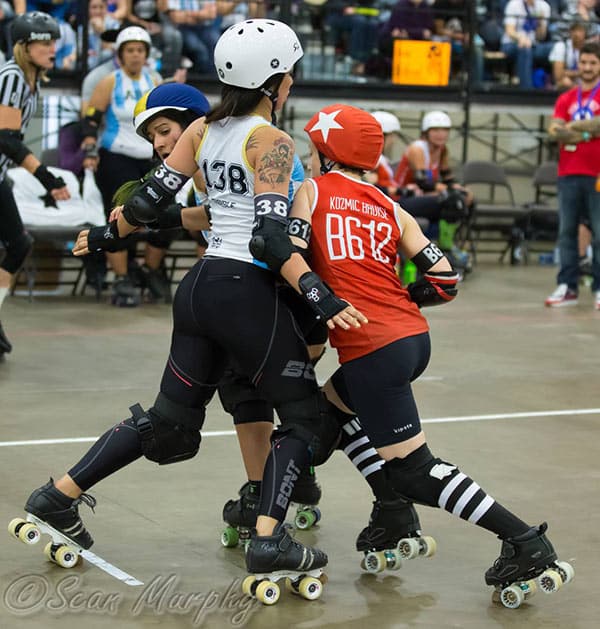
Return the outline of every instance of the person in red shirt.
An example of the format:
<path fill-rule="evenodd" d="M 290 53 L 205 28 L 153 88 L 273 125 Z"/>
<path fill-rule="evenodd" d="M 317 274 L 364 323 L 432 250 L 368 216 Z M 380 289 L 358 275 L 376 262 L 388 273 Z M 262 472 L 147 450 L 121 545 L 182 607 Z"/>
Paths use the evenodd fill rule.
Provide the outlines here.
<path fill-rule="evenodd" d="M 600 176 L 600 43 L 590 42 L 582 46 L 578 61 L 580 84 L 559 96 L 555 106 L 553 117 L 548 130 L 550 137 L 559 142 L 560 148 L 558 167 L 559 225 L 558 243 L 560 255 L 560 267 L 557 277 L 557 288 L 545 301 L 545 305 L 551 307 L 574 305 L 578 304 L 578 281 L 580 273 L 578 251 L 578 228 L 580 223 L 589 220 L 593 236 L 592 285 L 594 296 L 594 308 L 600 311 L 600 191 L 597 186 Z"/>
<path fill-rule="evenodd" d="M 414 218 L 378 188 L 362 180 L 362 175 L 376 165 L 383 146 L 382 128 L 370 113 L 348 105 L 336 104 L 325 107 L 311 118 L 305 127 L 310 139 L 312 172 L 322 175 L 307 180 L 297 192 L 291 214 L 290 233 L 303 235 L 293 240 L 299 248 L 310 248 L 312 267 L 334 291 L 345 295 L 367 318 L 370 323 L 344 336 L 331 328 L 329 341 L 337 350 L 341 365 L 324 389 L 331 402 L 357 413 L 372 444 L 385 462 L 383 469 L 390 487 L 406 500 L 405 509 L 413 509 L 412 502 L 440 508 L 491 531 L 503 540 L 501 555 L 485 574 L 487 585 L 494 585 L 509 604 L 518 587 L 503 593 L 511 584 L 538 576 L 551 566 L 559 570 L 556 553 L 545 534 L 547 524 L 531 527 L 499 504 L 456 466 L 433 456 L 428 447 L 410 384 L 425 370 L 431 353 L 427 322 L 419 308 L 451 301 L 456 295 L 457 275 L 440 249 L 423 234 Z M 423 276 L 404 289 L 393 269 L 397 249 L 414 262 Z M 564 582 L 572 576 L 572 569 L 563 567 Z"/>

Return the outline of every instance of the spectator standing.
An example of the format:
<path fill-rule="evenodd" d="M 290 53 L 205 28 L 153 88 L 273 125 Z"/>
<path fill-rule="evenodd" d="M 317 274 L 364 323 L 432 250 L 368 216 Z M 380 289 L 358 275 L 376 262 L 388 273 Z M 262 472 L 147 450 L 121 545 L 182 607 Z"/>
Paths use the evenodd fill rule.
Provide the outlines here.
<path fill-rule="evenodd" d="M 580 84 L 559 96 L 549 128 L 550 137 L 558 141 L 560 146 L 558 170 L 559 228 L 558 244 L 560 255 L 560 268 L 557 277 L 557 288 L 545 301 L 545 306 L 554 307 L 576 305 L 578 301 L 579 262 L 578 257 L 578 227 L 582 219 L 589 219 L 592 231 L 592 291 L 594 295 L 594 308 L 600 311 L 600 192 L 597 187 L 600 170 L 600 44 L 592 42 L 582 45 L 579 57 L 579 68 Z"/>
<path fill-rule="evenodd" d="M 102 39 L 102 34 L 109 30 L 119 29 L 120 23 L 107 12 L 107 0 L 90 0 L 88 7 L 88 69 L 92 69 L 104 61 L 108 60 L 112 55 L 112 51 L 111 46 Z"/>
<path fill-rule="evenodd" d="M 41 81 L 47 81 L 46 74 L 53 66 L 55 53 L 55 43 L 60 34 L 58 22 L 46 13 L 34 12 L 17 16 L 13 21 L 11 34 L 14 45 L 13 49 L 14 57 L 0 67 L 0 135 L 2 147 L 0 151 L 0 238 L 6 253 L 0 264 L 0 308 L 6 296 L 13 276 L 22 265 L 31 248 L 32 240 L 25 230 L 10 186 L 5 177 L 8 167 L 13 164 L 19 165 L 35 176 L 48 191 L 48 203 L 69 199 L 70 195 L 64 181 L 56 177 L 37 159 L 23 142 L 23 134 L 35 112 Z M 0 358 L 13 349 L 0 324 Z"/>
<path fill-rule="evenodd" d="M 217 17 L 217 2 L 213 0 L 166 0 L 168 17 L 178 30 L 183 40 L 183 46 L 184 54 L 192 60 L 194 71 L 201 74 L 214 74 L 214 48 L 221 34 Z"/>
<path fill-rule="evenodd" d="M 516 63 L 516 71 L 521 89 L 532 89 L 534 64 L 547 64 L 552 42 L 546 42 L 548 31 L 548 19 L 551 13 L 551 6 L 544 0 L 509 0 L 505 7 L 504 18 L 504 30 L 501 49 L 510 60 Z"/>

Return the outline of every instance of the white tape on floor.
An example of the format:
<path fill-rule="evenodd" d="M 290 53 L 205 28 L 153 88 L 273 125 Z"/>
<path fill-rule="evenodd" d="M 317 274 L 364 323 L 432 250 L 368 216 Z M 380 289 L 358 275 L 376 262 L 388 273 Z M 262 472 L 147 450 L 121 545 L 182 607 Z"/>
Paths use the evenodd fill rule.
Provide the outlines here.
<path fill-rule="evenodd" d="M 421 423 L 425 424 L 432 423 L 454 423 L 470 421 L 484 421 L 510 419 L 522 419 L 548 417 L 582 415 L 600 415 L 600 408 L 590 408 L 588 409 L 572 409 L 541 411 L 534 411 L 509 413 L 463 416 L 422 419 Z M 31 440 L 15 441 L 8 441 L 0 442 L 0 447 L 48 445 L 95 442 L 99 437 L 78 437 L 74 438 L 66 438 Z M 202 437 L 211 437 L 232 436 L 237 433 L 233 430 L 227 430 L 223 431 L 202 431 Z"/>

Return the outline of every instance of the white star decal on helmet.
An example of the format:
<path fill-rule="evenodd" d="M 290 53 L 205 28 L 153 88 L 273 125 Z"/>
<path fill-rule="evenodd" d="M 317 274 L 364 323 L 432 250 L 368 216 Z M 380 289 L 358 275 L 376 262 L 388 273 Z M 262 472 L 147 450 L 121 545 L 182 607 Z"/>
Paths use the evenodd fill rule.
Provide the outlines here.
<path fill-rule="evenodd" d="M 317 131 L 321 131 L 323 137 L 323 141 L 327 143 L 329 131 L 332 129 L 343 129 L 343 126 L 336 122 L 335 117 L 343 110 L 337 110 L 330 113 L 319 112 L 319 120 L 310 130 L 310 132 Z"/>

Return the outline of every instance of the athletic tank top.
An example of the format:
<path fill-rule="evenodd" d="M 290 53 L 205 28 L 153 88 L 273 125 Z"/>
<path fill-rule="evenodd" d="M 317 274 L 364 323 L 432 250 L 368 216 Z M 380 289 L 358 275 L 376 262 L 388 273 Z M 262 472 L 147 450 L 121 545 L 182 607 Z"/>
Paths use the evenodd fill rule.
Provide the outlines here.
<path fill-rule="evenodd" d="M 211 238 L 205 255 L 230 258 L 252 263 L 256 263 L 249 251 L 248 245 L 251 238 L 254 215 L 254 170 L 247 162 L 245 152 L 247 141 L 255 129 L 271 124 L 259 116 L 230 117 L 207 124 L 197 155 L 197 162 L 204 178 L 209 199 L 212 222 Z"/>
<path fill-rule="evenodd" d="M 151 159 L 153 151 L 152 145 L 136 133 L 133 122 L 134 109 L 137 102 L 144 94 L 156 85 L 152 75 L 147 69 L 143 69 L 139 80 L 133 80 L 119 68 L 114 73 L 115 81 L 110 104 L 105 117 L 105 127 L 100 139 L 100 146 L 112 152 L 121 154 L 137 159 Z"/>
<path fill-rule="evenodd" d="M 340 172 L 334 171 L 322 176 L 309 180 L 315 189 L 315 201 L 312 209 L 311 266 L 338 296 L 348 301 L 368 318 L 369 322 L 359 329 L 343 330 L 337 327 L 329 332 L 331 345 L 337 348 L 340 364 L 370 353 L 399 339 L 428 331 L 428 324 L 399 281 L 394 268 L 397 248 L 402 236 L 399 218 L 399 205 L 373 185 L 354 179 Z"/>
<path fill-rule="evenodd" d="M 403 187 L 415 181 L 413 172 L 408 161 L 408 150 L 404 154 L 396 170 L 395 181 L 399 187 Z M 424 140 L 417 140 L 408 147 L 417 146 L 423 150 L 425 157 L 425 170 L 429 175 L 433 182 L 439 181 L 439 164 L 432 164 L 428 143 Z"/>

